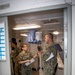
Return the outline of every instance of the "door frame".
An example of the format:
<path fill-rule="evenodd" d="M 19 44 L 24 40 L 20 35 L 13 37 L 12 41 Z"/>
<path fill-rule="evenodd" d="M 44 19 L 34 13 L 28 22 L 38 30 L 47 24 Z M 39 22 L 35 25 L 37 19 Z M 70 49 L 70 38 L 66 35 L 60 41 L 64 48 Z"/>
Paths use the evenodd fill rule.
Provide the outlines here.
<path fill-rule="evenodd" d="M 29 13 L 34 12 L 43 11 L 55 9 L 59 9 L 63 8 L 64 10 L 64 66 L 65 64 L 64 69 L 64 75 L 71 75 L 72 73 L 72 50 L 71 52 L 72 48 L 72 16 L 71 15 L 72 11 L 71 8 L 72 10 L 71 5 L 67 4 L 60 4 L 62 5 L 57 5 L 44 7 L 33 9 L 25 10 L 11 13 L 4 14 L 0 15 L 0 16 L 4 17 L 3 16 L 18 15 L 17 14 Z"/>
<path fill-rule="evenodd" d="M 71 75 L 72 73 L 72 7 L 70 6 L 66 7 L 68 8 L 64 8 L 64 75 Z"/>

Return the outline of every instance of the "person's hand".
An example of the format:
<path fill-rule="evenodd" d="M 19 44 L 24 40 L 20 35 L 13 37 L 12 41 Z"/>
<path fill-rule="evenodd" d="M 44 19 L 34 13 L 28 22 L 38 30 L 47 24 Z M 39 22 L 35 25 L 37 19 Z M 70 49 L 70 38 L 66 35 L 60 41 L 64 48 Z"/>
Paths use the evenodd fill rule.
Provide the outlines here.
<path fill-rule="evenodd" d="M 42 53 L 39 51 L 38 50 L 37 55 L 40 55 Z"/>
<path fill-rule="evenodd" d="M 14 53 L 13 49 L 12 51 L 11 49 L 11 53 Z"/>
<path fill-rule="evenodd" d="M 25 61 L 30 63 L 30 60 L 27 60 Z"/>
<path fill-rule="evenodd" d="M 12 49 L 11 52 L 10 57 L 13 58 L 14 56 L 14 51 Z"/>
<path fill-rule="evenodd" d="M 38 51 L 37 54 L 36 54 L 32 57 L 35 58 L 39 56 L 40 54 L 41 56 L 41 51 Z"/>

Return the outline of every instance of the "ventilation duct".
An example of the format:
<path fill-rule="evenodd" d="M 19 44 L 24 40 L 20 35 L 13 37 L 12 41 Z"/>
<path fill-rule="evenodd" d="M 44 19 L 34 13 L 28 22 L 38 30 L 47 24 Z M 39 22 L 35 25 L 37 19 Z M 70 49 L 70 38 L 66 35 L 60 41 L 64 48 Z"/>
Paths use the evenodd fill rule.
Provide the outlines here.
<path fill-rule="evenodd" d="M 0 10 L 6 9 L 10 7 L 10 3 L 5 4 L 1 5 L 0 6 Z"/>

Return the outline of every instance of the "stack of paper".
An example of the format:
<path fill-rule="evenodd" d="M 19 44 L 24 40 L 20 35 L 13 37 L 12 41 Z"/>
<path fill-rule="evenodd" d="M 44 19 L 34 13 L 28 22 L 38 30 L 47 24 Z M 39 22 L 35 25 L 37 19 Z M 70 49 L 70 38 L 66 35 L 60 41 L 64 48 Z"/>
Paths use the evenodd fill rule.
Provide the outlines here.
<path fill-rule="evenodd" d="M 54 56 L 52 52 L 50 55 L 46 60 L 47 61 L 53 58 Z"/>
<path fill-rule="evenodd" d="M 34 62 L 35 60 L 33 57 L 30 61 L 30 62 L 25 63 L 26 67 L 27 66 Z"/>

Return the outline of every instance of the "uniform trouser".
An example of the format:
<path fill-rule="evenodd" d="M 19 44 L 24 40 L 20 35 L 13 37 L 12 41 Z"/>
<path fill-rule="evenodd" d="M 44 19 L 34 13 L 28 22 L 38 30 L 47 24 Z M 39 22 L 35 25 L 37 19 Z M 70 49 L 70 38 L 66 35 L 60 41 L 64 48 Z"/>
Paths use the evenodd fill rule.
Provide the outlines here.
<path fill-rule="evenodd" d="M 32 69 L 30 67 L 26 67 L 22 66 L 21 71 L 21 75 L 32 75 Z"/>
<path fill-rule="evenodd" d="M 48 67 L 46 67 L 43 69 L 44 75 L 53 75 L 54 71 L 54 68 L 50 67 L 46 66 Z"/>
<path fill-rule="evenodd" d="M 14 74 L 16 75 L 20 75 L 19 70 L 19 64 L 17 63 L 15 63 L 14 70 Z"/>
<path fill-rule="evenodd" d="M 11 58 L 11 75 L 14 75 L 14 71 L 15 73 L 14 68 L 15 64 Z"/>

